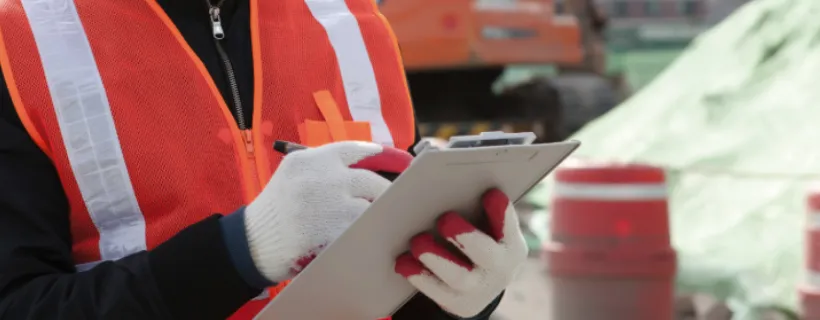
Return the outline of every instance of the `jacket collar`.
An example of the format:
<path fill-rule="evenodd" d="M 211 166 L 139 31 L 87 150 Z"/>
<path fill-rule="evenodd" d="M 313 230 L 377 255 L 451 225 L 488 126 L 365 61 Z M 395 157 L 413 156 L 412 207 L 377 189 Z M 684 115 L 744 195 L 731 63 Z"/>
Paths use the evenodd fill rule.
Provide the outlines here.
<path fill-rule="evenodd" d="M 178 12 L 188 12 L 192 15 L 202 15 L 207 18 L 208 3 L 217 4 L 221 0 L 155 0 L 166 11 L 172 10 Z M 232 15 L 236 10 L 241 2 L 246 2 L 250 0 L 225 0 L 220 7 L 220 9 L 223 15 Z"/>

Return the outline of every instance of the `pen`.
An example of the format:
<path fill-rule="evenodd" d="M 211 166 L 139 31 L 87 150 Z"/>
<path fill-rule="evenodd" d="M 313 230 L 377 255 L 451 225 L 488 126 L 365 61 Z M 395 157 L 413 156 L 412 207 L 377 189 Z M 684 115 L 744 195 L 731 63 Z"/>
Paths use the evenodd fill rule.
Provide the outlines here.
<path fill-rule="evenodd" d="M 297 143 L 280 140 L 276 140 L 273 145 L 273 149 L 276 151 L 286 155 L 293 152 L 301 150 L 308 149 L 308 147 Z"/>

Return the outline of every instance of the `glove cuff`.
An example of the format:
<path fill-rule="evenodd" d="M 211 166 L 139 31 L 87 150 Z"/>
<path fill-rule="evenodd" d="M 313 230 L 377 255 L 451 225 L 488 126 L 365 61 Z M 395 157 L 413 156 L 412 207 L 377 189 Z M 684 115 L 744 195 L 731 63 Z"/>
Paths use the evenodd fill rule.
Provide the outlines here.
<path fill-rule="evenodd" d="M 254 288 L 263 289 L 271 286 L 274 284 L 260 273 L 251 256 L 246 233 L 244 220 L 245 212 L 245 206 L 233 213 L 225 216 L 220 219 L 220 224 L 224 241 L 228 249 L 229 256 L 235 268 L 246 283 Z"/>
<path fill-rule="evenodd" d="M 282 231 L 287 231 L 288 226 L 287 221 L 281 221 L 281 215 L 277 214 L 272 203 L 260 203 L 263 199 L 258 198 L 245 209 L 244 224 L 247 241 L 251 257 L 256 267 L 263 276 L 273 282 L 279 283 L 290 278 L 293 258 L 299 254 L 288 252 L 292 246 L 288 246 L 288 241 L 293 241 Z"/>

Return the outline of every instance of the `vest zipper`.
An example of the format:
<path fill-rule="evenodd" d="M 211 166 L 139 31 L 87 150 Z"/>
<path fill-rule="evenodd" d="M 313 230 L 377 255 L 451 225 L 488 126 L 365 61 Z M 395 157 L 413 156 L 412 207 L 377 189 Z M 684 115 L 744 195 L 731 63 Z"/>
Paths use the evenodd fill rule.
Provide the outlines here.
<path fill-rule="evenodd" d="M 250 129 L 246 129 L 241 131 L 245 144 L 245 148 L 246 152 L 250 165 L 250 171 L 252 180 L 255 185 L 259 185 L 259 178 L 258 171 L 256 167 L 256 160 L 254 144 L 252 131 Z M 260 190 L 261 190 L 261 185 L 257 190 L 253 191 L 254 194 Z"/>
<path fill-rule="evenodd" d="M 209 11 L 212 27 L 212 31 L 217 52 L 224 66 L 229 83 L 234 108 L 237 113 L 237 122 L 240 130 L 244 130 L 248 129 L 244 117 L 243 109 L 233 66 L 227 54 L 221 44 L 221 40 L 225 38 L 224 30 L 222 26 L 219 6 L 225 1 L 223 0 L 216 6 L 210 6 Z"/>
<path fill-rule="evenodd" d="M 209 8 L 209 14 L 215 46 L 219 57 L 223 64 L 230 88 L 233 107 L 236 113 L 236 121 L 245 145 L 245 151 L 250 164 L 250 169 L 254 185 L 259 185 L 258 173 L 256 167 L 256 160 L 254 147 L 253 134 L 251 130 L 247 125 L 245 119 L 237 82 L 235 72 L 231 61 L 220 42 L 225 38 L 225 35 L 221 20 L 220 9 L 225 0 L 219 1 L 216 5 L 212 5 L 209 0 L 205 0 Z"/>

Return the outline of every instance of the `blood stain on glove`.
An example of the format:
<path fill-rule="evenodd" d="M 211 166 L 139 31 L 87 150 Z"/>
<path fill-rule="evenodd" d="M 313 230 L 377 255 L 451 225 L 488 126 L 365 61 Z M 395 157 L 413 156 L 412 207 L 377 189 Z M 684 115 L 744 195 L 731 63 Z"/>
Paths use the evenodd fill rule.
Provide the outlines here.
<path fill-rule="evenodd" d="M 363 169 L 373 171 L 380 171 L 394 173 L 401 173 L 409 167 L 413 159 L 413 156 L 402 150 L 390 147 L 383 147 L 383 151 L 374 155 L 366 157 L 351 165 L 349 167 L 353 169 Z"/>
<path fill-rule="evenodd" d="M 300 258 L 295 261 L 295 266 L 291 270 L 292 275 L 296 275 L 306 268 L 308 264 L 309 264 L 317 257 L 319 252 L 326 246 L 321 244 L 317 249 L 311 251 L 306 255 Z"/>
<path fill-rule="evenodd" d="M 435 239 L 431 233 L 422 233 L 412 238 L 410 242 L 410 247 L 413 257 L 421 261 L 422 260 L 421 255 L 429 253 L 447 260 L 471 272 L 474 266 L 460 258 L 435 241 Z"/>

